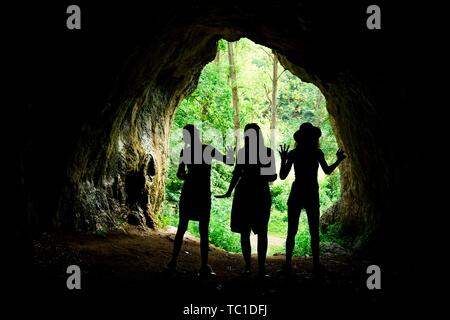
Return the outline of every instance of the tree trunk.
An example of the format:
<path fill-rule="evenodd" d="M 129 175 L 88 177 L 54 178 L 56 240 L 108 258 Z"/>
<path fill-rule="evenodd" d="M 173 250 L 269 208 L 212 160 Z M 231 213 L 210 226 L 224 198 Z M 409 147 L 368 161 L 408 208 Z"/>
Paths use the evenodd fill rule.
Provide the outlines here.
<path fill-rule="evenodd" d="M 230 70 L 230 76 L 232 92 L 232 100 L 234 112 L 234 126 L 236 142 L 236 150 L 240 149 L 240 128 L 239 105 L 239 100 L 237 84 L 236 75 L 235 58 L 234 60 L 233 44 L 228 41 L 228 54 Z"/>
<path fill-rule="evenodd" d="M 220 63 L 220 59 L 221 53 L 219 49 L 217 49 L 216 55 L 214 61 L 217 65 L 218 64 Z"/>
<path fill-rule="evenodd" d="M 315 101 L 315 110 L 318 114 L 320 110 L 320 107 L 322 99 L 322 95 L 319 89 L 317 92 L 317 95 Z"/>
<path fill-rule="evenodd" d="M 277 107 L 278 103 L 277 99 L 278 95 L 277 93 L 278 87 L 278 60 L 277 56 L 273 53 L 273 64 L 272 89 L 271 110 L 271 147 L 274 151 L 276 148 L 275 133 L 276 127 Z"/>

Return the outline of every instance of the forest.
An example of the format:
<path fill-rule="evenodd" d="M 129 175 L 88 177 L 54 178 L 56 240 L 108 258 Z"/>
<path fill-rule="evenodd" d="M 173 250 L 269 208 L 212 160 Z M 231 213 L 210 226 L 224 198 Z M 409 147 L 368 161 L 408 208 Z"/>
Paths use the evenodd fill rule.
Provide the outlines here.
<path fill-rule="evenodd" d="M 180 152 L 183 146 L 182 137 L 182 128 L 187 124 L 193 123 L 201 130 L 203 143 L 211 144 L 223 153 L 229 144 L 238 149 L 242 144 L 241 138 L 236 139 L 233 134 L 234 130 L 241 131 L 247 123 L 257 123 L 263 130 L 266 145 L 277 150 L 282 143 L 294 148 L 293 134 L 303 122 L 310 122 L 322 130 L 320 146 L 328 163 L 333 162 L 338 148 L 326 107 L 326 99 L 319 89 L 312 84 L 301 81 L 298 77 L 283 68 L 275 54 L 269 49 L 244 38 L 236 42 L 219 41 L 217 54 L 214 60 L 204 67 L 195 90 L 181 102 L 175 113 L 170 136 L 170 153 L 166 183 L 166 189 L 160 224 L 165 227 L 170 226 L 176 227 L 178 223 L 178 204 L 182 183 L 176 176 Z M 277 179 L 271 186 L 272 202 L 271 216 L 269 224 L 269 254 L 283 253 L 287 229 L 287 201 L 294 176 L 293 169 L 286 180 Z M 231 199 L 216 199 L 212 197 L 212 206 L 210 228 L 210 243 L 229 252 L 240 252 L 239 235 L 230 231 Z M 320 188 L 321 215 L 340 198 L 340 175 L 338 170 L 327 177 L 319 168 L 318 177 Z M 231 179 L 233 167 L 220 163 L 213 163 L 211 178 L 211 187 L 212 195 L 224 194 Z M 310 239 L 306 215 L 303 211 L 301 216 L 294 254 L 298 256 L 310 256 Z M 331 225 L 326 234 L 321 234 L 321 242 L 335 242 L 347 247 L 347 241 L 340 236 L 340 225 Z M 198 222 L 191 222 L 188 231 L 198 237 Z M 280 166 L 280 155 L 276 152 L 277 171 Z M 252 250 L 256 249 L 256 245 L 252 245 Z"/>

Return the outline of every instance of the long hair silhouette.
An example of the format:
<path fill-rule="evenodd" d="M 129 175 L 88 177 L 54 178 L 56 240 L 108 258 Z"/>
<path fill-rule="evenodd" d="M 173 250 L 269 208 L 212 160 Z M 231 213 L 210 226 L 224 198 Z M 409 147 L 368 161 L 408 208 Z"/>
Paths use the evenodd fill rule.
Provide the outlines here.
<path fill-rule="evenodd" d="M 255 123 L 245 125 L 244 134 L 245 143 L 243 148 L 238 151 L 236 163 L 228 190 L 225 195 L 217 197 L 230 197 L 235 188 L 232 206 L 231 219 L 231 230 L 241 234 L 241 248 L 245 264 L 244 271 L 246 274 L 251 272 L 251 252 L 250 235 L 251 231 L 258 235 L 258 275 L 261 277 L 265 275 L 265 263 L 268 243 L 267 236 L 268 224 L 270 216 L 271 200 L 271 196 L 269 186 L 269 181 L 274 181 L 277 177 L 275 166 L 274 152 L 265 146 L 263 136 L 260 127 Z"/>

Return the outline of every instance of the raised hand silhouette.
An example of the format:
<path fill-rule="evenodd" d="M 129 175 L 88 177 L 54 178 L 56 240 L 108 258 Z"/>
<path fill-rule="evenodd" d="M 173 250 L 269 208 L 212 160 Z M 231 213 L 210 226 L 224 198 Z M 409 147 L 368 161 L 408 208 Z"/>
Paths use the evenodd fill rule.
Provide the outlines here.
<path fill-rule="evenodd" d="M 344 160 L 347 156 L 346 156 L 344 151 L 342 149 L 338 149 L 338 151 L 336 153 L 337 159 L 340 161 Z"/>
<path fill-rule="evenodd" d="M 282 161 L 287 160 L 289 151 L 289 146 L 285 144 L 284 145 L 280 145 L 280 148 L 279 153 Z"/>

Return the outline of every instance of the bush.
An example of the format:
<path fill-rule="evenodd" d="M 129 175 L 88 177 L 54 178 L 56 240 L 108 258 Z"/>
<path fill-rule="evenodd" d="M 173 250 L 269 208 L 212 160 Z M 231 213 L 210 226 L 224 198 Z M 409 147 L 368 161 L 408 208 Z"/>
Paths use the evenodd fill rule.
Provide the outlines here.
<path fill-rule="evenodd" d="M 328 176 L 325 176 L 319 183 L 319 196 L 320 200 L 321 212 L 324 212 L 330 207 L 337 201 L 338 201 L 341 195 L 340 192 L 340 175 L 338 171 Z"/>
<path fill-rule="evenodd" d="M 291 187 L 291 183 L 287 181 L 283 181 L 279 183 L 272 186 L 271 189 L 272 203 L 272 207 L 281 212 L 287 212 L 287 202 L 288 200 Z"/>
<path fill-rule="evenodd" d="M 231 212 L 231 206 L 232 202 L 230 197 L 230 199 L 214 199 L 212 202 L 211 218 L 210 227 L 210 239 L 211 243 L 229 252 L 241 252 L 240 242 L 240 238 L 239 234 L 232 232 L 230 228 Z"/>
<path fill-rule="evenodd" d="M 174 207 L 175 207 L 173 203 L 166 200 L 165 200 L 162 205 L 162 214 L 159 215 L 159 226 L 164 227 L 162 228 L 169 226 L 177 226 L 179 218 L 178 217 L 178 211 L 177 213 Z"/>
<path fill-rule="evenodd" d="M 311 254 L 310 238 L 308 222 L 307 221 L 307 217 L 305 213 L 302 213 L 300 219 L 298 232 L 295 239 L 295 243 L 293 255 L 296 256 L 310 256 Z"/>
<path fill-rule="evenodd" d="M 352 237 L 344 235 L 342 231 L 342 225 L 338 223 L 334 224 L 332 224 L 328 226 L 327 231 L 327 233 L 320 233 L 320 236 L 321 242 L 329 242 L 336 243 L 345 248 L 350 249 L 351 249 L 353 242 L 353 241 Z"/>
<path fill-rule="evenodd" d="M 279 211 L 275 209 L 272 209 L 268 228 L 268 232 L 270 235 L 274 235 L 280 237 L 286 237 L 287 231 L 287 222 L 288 220 L 286 211 L 282 212 Z"/>

